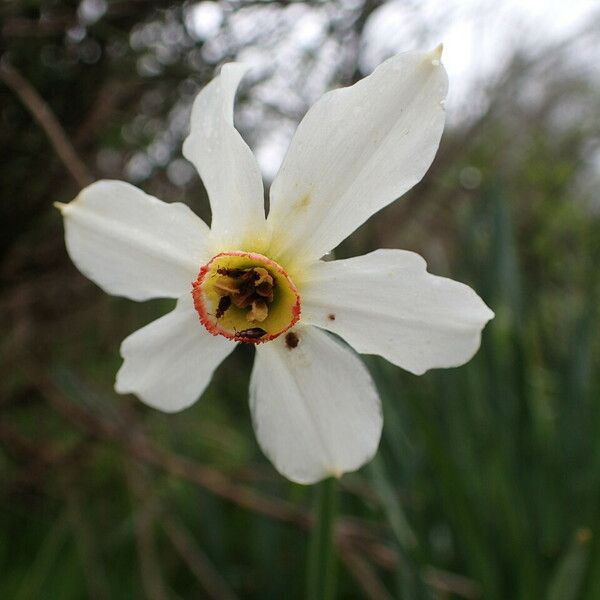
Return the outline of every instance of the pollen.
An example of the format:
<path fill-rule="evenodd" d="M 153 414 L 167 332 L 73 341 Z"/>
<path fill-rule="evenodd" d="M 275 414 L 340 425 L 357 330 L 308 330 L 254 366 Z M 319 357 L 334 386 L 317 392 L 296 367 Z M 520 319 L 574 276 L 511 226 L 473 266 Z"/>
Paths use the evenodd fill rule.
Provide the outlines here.
<path fill-rule="evenodd" d="M 274 298 L 274 279 L 264 267 L 251 267 L 244 269 L 240 268 L 234 269 L 222 267 L 217 269 L 218 276 L 212 284 L 214 288 L 221 297 L 217 309 L 217 318 L 223 317 L 227 309 L 233 305 L 240 309 L 247 309 L 246 319 L 251 322 L 262 322 L 268 317 L 269 307 Z"/>
<path fill-rule="evenodd" d="M 274 339 L 286 331 L 296 323 L 300 316 L 300 297 L 296 287 L 281 265 L 261 254 L 245 252 L 230 252 L 217 255 L 201 268 L 198 278 L 192 285 L 192 293 L 195 307 L 202 323 L 212 335 L 222 335 L 232 340 L 256 344 Z"/>

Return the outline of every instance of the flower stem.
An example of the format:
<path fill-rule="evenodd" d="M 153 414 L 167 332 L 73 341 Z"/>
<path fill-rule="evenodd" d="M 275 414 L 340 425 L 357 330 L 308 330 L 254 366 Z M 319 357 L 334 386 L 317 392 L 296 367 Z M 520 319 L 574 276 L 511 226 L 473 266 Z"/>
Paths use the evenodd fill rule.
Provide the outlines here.
<path fill-rule="evenodd" d="M 334 538 L 335 522 L 338 506 L 338 492 L 337 479 L 330 478 L 318 484 L 316 491 L 315 520 L 308 550 L 307 573 L 307 600 L 332 600 L 335 594 L 336 572 L 336 559 L 334 545 Z"/>

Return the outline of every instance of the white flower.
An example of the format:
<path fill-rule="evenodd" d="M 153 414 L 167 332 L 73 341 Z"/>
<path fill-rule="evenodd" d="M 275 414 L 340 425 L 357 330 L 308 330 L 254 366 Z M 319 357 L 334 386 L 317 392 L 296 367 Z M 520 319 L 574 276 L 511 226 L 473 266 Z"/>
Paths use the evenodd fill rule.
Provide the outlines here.
<path fill-rule="evenodd" d="M 178 298 L 175 310 L 129 336 L 120 347 L 124 362 L 117 375 L 116 388 L 119 393 L 133 393 L 149 405 L 167 412 L 180 411 L 195 402 L 209 383 L 212 373 L 239 341 L 256 344 L 256 357 L 250 384 L 250 406 L 258 442 L 279 471 L 293 481 L 308 483 L 359 468 L 376 453 L 382 426 L 381 404 L 369 373 L 355 353 L 324 330 L 336 333 L 360 353 L 376 354 L 418 375 L 431 368 L 459 366 L 469 360 L 479 347 L 481 330 L 493 314 L 469 286 L 427 273 L 425 260 L 412 252 L 387 249 L 346 260 L 320 260 L 369 217 L 419 182 L 435 157 L 444 124 L 443 101 L 447 91 L 447 75 L 440 61 L 441 47 L 429 53 L 406 53 L 391 58 L 354 86 L 326 93 L 311 109 L 300 124 L 271 191 L 269 215 L 265 218 L 262 178 L 253 155 L 233 125 L 234 95 L 245 68 L 228 63 L 195 100 L 183 155 L 197 167 L 209 195 L 212 212 L 211 229 L 182 203 L 165 204 L 123 181 L 100 181 L 84 189 L 73 203 L 59 206 L 64 214 L 68 252 L 79 270 L 109 293 L 140 301 L 157 297 Z"/>

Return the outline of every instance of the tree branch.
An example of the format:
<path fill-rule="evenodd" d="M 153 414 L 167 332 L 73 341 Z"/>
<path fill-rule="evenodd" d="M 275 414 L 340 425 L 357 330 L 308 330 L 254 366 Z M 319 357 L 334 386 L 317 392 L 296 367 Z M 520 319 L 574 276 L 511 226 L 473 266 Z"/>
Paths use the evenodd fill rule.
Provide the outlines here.
<path fill-rule="evenodd" d="M 211 493 L 239 506 L 281 522 L 285 522 L 305 530 L 312 526 L 312 519 L 304 509 L 282 499 L 267 495 L 232 480 L 218 471 L 153 444 L 139 426 L 123 419 L 109 419 L 95 414 L 69 400 L 63 392 L 45 372 L 29 363 L 25 368 L 30 380 L 54 409 L 67 420 L 94 437 L 116 443 L 132 458 L 162 470 L 170 475 L 198 484 Z M 373 530 L 363 523 L 347 517 L 338 520 L 335 537 L 336 543 L 346 554 L 347 561 L 357 567 L 357 557 L 368 556 L 369 560 L 380 567 L 390 571 L 398 568 L 398 554 L 378 536 Z M 440 591 L 452 590 L 456 595 L 466 598 L 480 598 L 480 590 L 478 584 L 469 579 L 428 566 L 422 578 L 428 587 Z M 361 578 L 360 585 L 380 592 L 364 562 L 360 566 L 360 574 L 355 573 L 351 565 L 348 572 L 356 578 Z M 348 556 L 348 549 L 354 549 L 354 556 Z"/>
<path fill-rule="evenodd" d="M 81 159 L 70 141 L 66 133 L 48 104 L 41 97 L 33 86 L 4 58 L 0 61 L 0 78 L 18 97 L 46 134 L 56 153 L 69 173 L 81 189 L 93 182 L 95 178 Z"/>

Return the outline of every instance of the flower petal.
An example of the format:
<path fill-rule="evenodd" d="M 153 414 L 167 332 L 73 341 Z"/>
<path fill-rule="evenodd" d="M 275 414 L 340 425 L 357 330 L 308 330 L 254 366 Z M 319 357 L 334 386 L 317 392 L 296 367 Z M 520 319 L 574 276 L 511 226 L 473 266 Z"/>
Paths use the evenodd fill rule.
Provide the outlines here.
<path fill-rule="evenodd" d="M 127 337 L 120 346 L 124 362 L 117 375 L 115 388 L 118 393 L 133 393 L 148 405 L 166 412 L 176 412 L 188 407 L 198 399 L 209 383 L 213 372 L 218 366 L 235 348 L 235 343 L 220 336 L 212 336 L 200 323 L 192 302 L 191 294 L 185 294 L 178 302 L 174 310 Z"/>
<path fill-rule="evenodd" d="M 264 197 L 261 173 L 252 152 L 233 125 L 233 111 L 235 95 L 239 83 L 247 69 L 244 65 L 232 63 L 223 66 L 220 75 L 214 78 L 197 96 L 192 109 L 190 133 L 183 145 L 183 155 L 195 165 L 202 179 L 210 200 L 212 213 L 211 234 L 216 244 L 216 250 L 243 249 L 248 245 L 261 243 L 254 238 L 263 236 L 265 230 Z"/>
<path fill-rule="evenodd" d="M 316 263 L 313 267 L 303 290 L 302 317 L 304 321 L 327 329 L 341 336 L 360 353 L 379 354 L 391 362 L 415 374 L 421 374 L 430 368 L 459 366 L 471 359 L 480 345 L 481 330 L 494 314 L 471 288 L 464 284 L 427 273 L 425 260 L 417 254 L 401 250 L 380 250 L 352 259 Z"/>
<path fill-rule="evenodd" d="M 190 288 L 200 268 L 209 258 L 207 249 L 208 227 L 186 206 L 179 203 L 167 204 L 124 182 L 105 180 L 94 183 L 82 190 L 74 202 L 59 206 L 64 218 L 66 246 L 71 259 L 80 271 L 107 292 L 137 300 L 144 300 L 155 297 L 178 297 Z"/>
<path fill-rule="evenodd" d="M 382 415 L 379 397 L 367 369 L 356 355 L 324 332 L 314 327 L 301 327 L 273 341 L 257 347 L 256 358 L 251 380 L 250 403 L 255 431 L 261 448 L 282 474 L 293 481 L 306 484 L 357 469 L 371 459 L 377 450 L 382 428 Z M 292 334 L 297 336 L 297 345 L 290 344 Z"/>
<path fill-rule="evenodd" d="M 311 108 L 297 129 L 281 169 L 271 187 L 271 206 L 268 222 L 273 231 L 273 255 L 283 260 L 316 260 L 334 248 L 370 216 L 406 192 L 421 179 L 431 164 L 438 147 L 445 119 L 442 103 L 447 91 L 447 74 L 440 62 L 441 47 L 430 53 L 411 52 L 394 56 L 382 64 L 369 76 L 352 86 L 327 93 Z"/>

